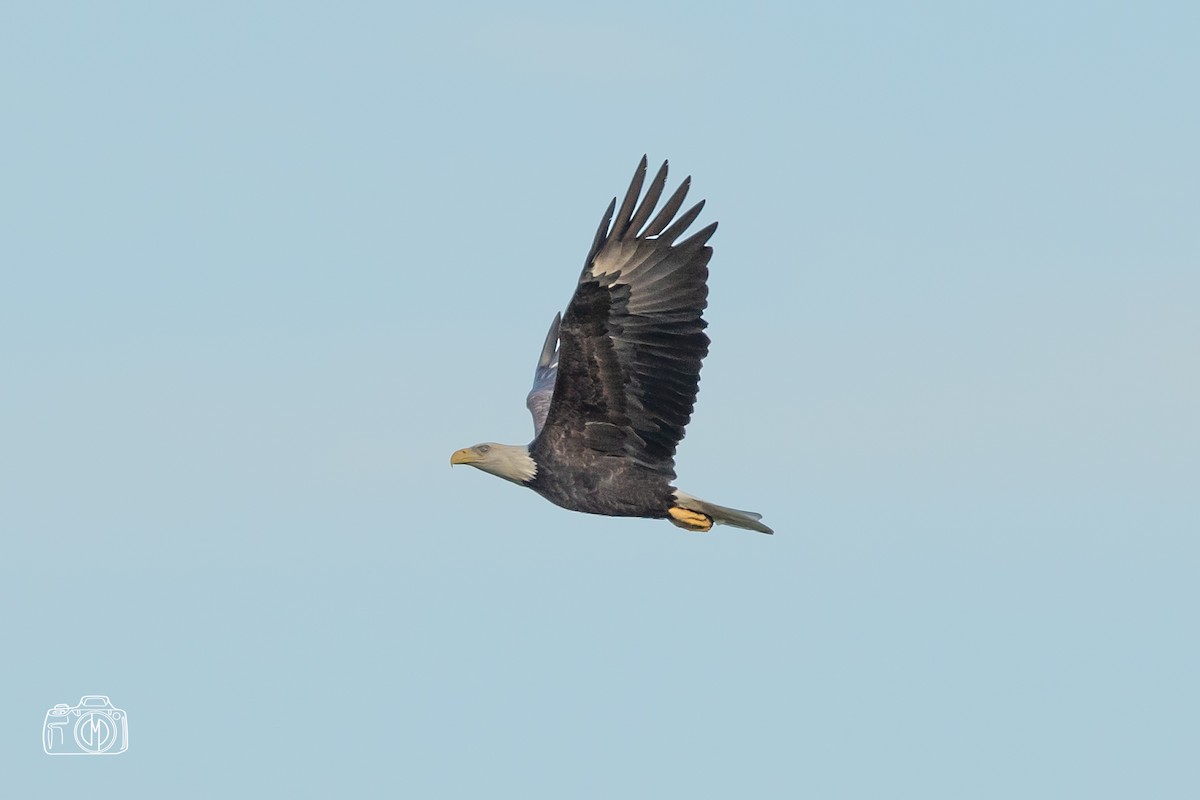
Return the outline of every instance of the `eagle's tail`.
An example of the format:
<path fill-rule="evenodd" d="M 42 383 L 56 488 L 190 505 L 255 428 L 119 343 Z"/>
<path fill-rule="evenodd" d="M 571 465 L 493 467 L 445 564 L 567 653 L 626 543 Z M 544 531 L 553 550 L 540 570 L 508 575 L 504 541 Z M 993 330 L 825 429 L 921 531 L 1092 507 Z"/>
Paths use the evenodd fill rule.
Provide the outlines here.
<path fill-rule="evenodd" d="M 676 525 L 695 530 L 707 530 L 713 523 L 722 524 L 772 535 L 773 530 L 759 521 L 762 515 L 758 513 L 730 508 L 703 501 L 676 489 L 675 498 L 678 506 L 689 511 L 704 515 L 712 520 L 706 527 L 699 520 L 695 523 L 679 514 L 671 513 L 671 519 Z"/>

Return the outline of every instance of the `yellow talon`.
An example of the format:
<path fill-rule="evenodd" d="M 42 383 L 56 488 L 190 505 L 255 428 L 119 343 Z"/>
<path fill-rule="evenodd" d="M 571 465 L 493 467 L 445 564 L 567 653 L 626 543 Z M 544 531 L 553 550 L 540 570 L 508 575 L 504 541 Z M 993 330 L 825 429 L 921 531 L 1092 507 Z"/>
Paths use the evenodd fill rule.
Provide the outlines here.
<path fill-rule="evenodd" d="M 677 526 L 691 531 L 706 532 L 713 527 L 713 519 L 702 513 L 692 511 L 680 506 L 675 506 L 668 509 L 670 521 Z"/>

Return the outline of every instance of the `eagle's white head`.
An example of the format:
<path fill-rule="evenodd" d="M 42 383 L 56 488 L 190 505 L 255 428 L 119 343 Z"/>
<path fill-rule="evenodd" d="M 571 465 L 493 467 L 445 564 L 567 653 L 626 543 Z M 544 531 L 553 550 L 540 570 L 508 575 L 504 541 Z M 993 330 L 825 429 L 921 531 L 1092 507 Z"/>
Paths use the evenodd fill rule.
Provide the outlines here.
<path fill-rule="evenodd" d="M 467 464 L 515 483 L 524 484 L 533 479 L 537 473 L 537 465 L 530 455 L 528 447 L 523 445 L 507 445 L 489 442 L 454 451 L 450 459 L 451 465 Z"/>

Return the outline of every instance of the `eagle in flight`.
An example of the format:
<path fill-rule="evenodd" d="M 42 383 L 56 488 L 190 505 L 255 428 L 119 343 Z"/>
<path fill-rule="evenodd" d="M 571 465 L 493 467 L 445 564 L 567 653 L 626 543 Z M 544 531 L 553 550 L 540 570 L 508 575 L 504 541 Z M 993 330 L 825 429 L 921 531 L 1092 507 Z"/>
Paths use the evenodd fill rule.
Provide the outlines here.
<path fill-rule="evenodd" d="M 715 222 L 678 241 L 702 210 L 703 200 L 678 216 L 691 183 L 688 177 L 655 214 L 667 180 L 668 166 L 665 161 L 641 197 L 648 164 L 643 156 L 619 209 L 614 198 L 603 215 L 570 304 L 552 323 L 539 358 L 527 404 L 534 420 L 535 436 L 529 445 L 480 444 L 453 452 L 450 464 L 467 464 L 528 488 L 565 509 L 601 515 L 665 519 L 690 531 L 708 531 L 716 523 L 771 534 L 758 513 L 724 507 L 698 499 L 674 487 L 674 455 L 695 407 L 701 366 L 709 344 L 703 312 L 707 304 L 708 265 L 713 251 L 707 243 L 718 226 Z"/>

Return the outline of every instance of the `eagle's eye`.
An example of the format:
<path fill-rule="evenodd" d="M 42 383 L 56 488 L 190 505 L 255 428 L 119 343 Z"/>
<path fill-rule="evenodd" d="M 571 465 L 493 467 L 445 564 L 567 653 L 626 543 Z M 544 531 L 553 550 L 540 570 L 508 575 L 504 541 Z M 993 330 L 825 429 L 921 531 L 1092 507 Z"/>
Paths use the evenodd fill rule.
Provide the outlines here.
<path fill-rule="evenodd" d="M 490 446 L 486 444 L 480 445 L 477 449 L 480 454 L 485 454 L 491 450 Z"/>

